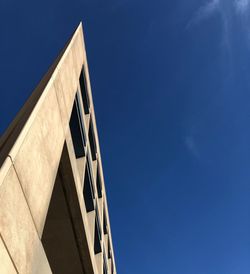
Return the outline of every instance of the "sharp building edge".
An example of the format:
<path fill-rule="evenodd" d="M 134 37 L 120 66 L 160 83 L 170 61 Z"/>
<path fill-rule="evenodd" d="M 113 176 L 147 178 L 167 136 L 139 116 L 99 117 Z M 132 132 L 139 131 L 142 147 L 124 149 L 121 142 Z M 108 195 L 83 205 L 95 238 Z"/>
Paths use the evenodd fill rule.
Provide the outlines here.
<path fill-rule="evenodd" d="M 102 165 L 86 55 L 81 22 L 73 35 L 47 73 L 41 81 L 0 140 L 0 274 L 18 273 L 22 274 L 37 273 L 45 274 L 49 273 L 117 274 L 116 269 Z"/>

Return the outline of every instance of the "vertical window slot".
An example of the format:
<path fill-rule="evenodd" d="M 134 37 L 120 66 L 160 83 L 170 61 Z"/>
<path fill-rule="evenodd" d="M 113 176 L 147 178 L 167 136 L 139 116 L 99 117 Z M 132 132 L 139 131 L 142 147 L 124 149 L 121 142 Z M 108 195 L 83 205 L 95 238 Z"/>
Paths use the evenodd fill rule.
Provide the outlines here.
<path fill-rule="evenodd" d="M 94 197 L 95 199 L 94 192 L 92 178 L 89 164 L 87 159 L 87 163 L 84 178 L 84 186 L 83 191 L 85 204 L 87 212 L 94 210 Z"/>
<path fill-rule="evenodd" d="M 92 120 L 90 120 L 89 132 L 88 135 L 90 144 L 92 159 L 93 161 L 96 160 L 96 151 L 97 153 L 96 146 L 96 142 L 94 132 Z"/>
<path fill-rule="evenodd" d="M 96 208 L 95 225 L 95 233 L 94 244 L 94 248 L 95 254 L 100 253 L 102 251 L 101 244 L 101 231 L 99 217 L 98 213 L 98 209 Z"/>
<path fill-rule="evenodd" d="M 79 99 L 76 95 L 72 111 L 70 119 L 70 128 L 73 144 L 74 149 L 76 158 L 79 158 L 85 156 L 84 145 L 85 147 L 86 141 L 85 136 L 84 125 L 81 116 L 81 108 L 79 103 Z"/>
<path fill-rule="evenodd" d="M 102 198 L 102 184 L 101 180 L 100 169 L 99 164 L 97 165 L 97 169 L 96 184 L 98 196 L 98 198 Z"/>
<path fill-rule="evenodd" d="M 105 209 L 103 206 L 103 226 L 104 234 L 107 234 L 107 223 Z"/>
<path fill-rule="evenodd" d="M 83 102 L 84 110 L 85 114 L 89 114 L 89 110 L 90 106 L 89 98 L 87 89 L 87 85 L 86 80 L 84 67 L 83 67 L 80 75 L 79 80 L 81 91 Z"/>

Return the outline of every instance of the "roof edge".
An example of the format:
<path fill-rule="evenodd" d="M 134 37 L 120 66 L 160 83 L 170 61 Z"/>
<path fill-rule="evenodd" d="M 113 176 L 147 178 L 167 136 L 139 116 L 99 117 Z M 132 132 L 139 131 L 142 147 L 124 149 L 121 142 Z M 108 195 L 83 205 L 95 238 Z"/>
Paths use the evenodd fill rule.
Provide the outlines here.
<path fill-rule="evenodd" d="M 46 87 L 50 81 L 54 72 L 60 61 L 70 44 L 78 30 L 82 28 L 82 23 L 81 21 L 74 31 L 57 57 L 46 73 L 42 78 L 27 100 L 26 101 L 17 114 L 0 138 L 0 168 L 1 168 L 10 151 L 15 143 L 22 130 L 30 116 L 33 110 L 41 96 Z"/>

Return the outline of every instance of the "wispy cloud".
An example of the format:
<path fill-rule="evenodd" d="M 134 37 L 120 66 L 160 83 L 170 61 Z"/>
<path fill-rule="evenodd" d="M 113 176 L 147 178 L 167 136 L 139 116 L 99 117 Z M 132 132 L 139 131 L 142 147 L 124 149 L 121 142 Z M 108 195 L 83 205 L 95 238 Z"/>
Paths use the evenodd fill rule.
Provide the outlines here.
<path fill-rule="evenodd" d="M 217 13 L 222 19 L 222 23 L 224 26 L 224 31 L 228 33 L 228 26 L 230 22 L 233 18 L 232 13 L 232 11 L 236 13 L 236 15 L 241 17 L 242 16 L 246 14 L 246 13 L 250 11 L 250 0 L 207 0 L 207 1 L 204 5 L 200 6 L 189 21 L 187 26 L 192 27 L 204 20 L 208 19 Z"/>
<path fill-rule="evenodd" d="M 215 15 L 219 16 L 221 20 L 222 30 L 221 42 L 223 50 L 226 49 L 230 60 L 232 55 L 231 51 L 230 34 L 230 9 L 230 5 L 229 0 L 208 0 L 204 5 L 200 6 L 194 14 L 188 23 L 187 27 L 192 29 L 196 25 L 203 21 L 210 19 L 211 17 Z M 235 0 L 230 0 L 233 1 L 237 1 Z"/>
<path fill-rule="evenodd" d="M 250 0 L 234 0 L 234 4 L 235 8 L 238 13 L 244 13 L 248 10 L 250 2 Z"/>
<path fill-rule="evenodd" d="M 187 28 L 191 27 L 204 20 L 208 18 L 214 14 L 214 12 L 218 11 L 219 9 L 220 0 L 211 0 L 206 3 L 206 4 L 202 6 L 196 11 L 194 15 L 188 23 Z"/>
<path fill-rule="evenodd" d="M 234 38 L 233 34 L 236 28 L 241 28 L 241 33 L 245 36 L 241 38 L 246 41 L 246 45 L 250 48 L 250 0 L 208 0 L 205 4 L 197 8 L 196 12 L 192 16 L 187 25 L 187 29 L 193 29 L 197 25 L 203 21 L 211 19 L 215 15 L 219 16 L 221 20 L 221 25 L 222 29 L 221 36 L 221 43 L 223 51 L 228 53 L 229 63 L 233 62 L 232 61 L 233 40 Z M 239 20 L 234 20 L 238 18 Z"/>

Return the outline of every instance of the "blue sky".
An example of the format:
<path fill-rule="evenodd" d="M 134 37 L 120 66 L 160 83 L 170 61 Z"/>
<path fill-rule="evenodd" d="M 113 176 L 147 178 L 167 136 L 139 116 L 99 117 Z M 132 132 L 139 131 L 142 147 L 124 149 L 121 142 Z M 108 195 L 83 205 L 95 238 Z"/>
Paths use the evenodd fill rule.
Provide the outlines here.
<path fill-rule="evenodd" d="M 26 1 L 0 0 L 0 31 L 1 35 L 0 52 L 1 94 L 0 101 L 0 133 L 6 128 L 81 20 L 84 24 L 85 36 L 104 169 L 118 273 L 127 274 L 250 274 L 250 76 L 250 0 L 244 0 L 181 0 L 170 1 L 160 0 L 118 0 Z"/>

